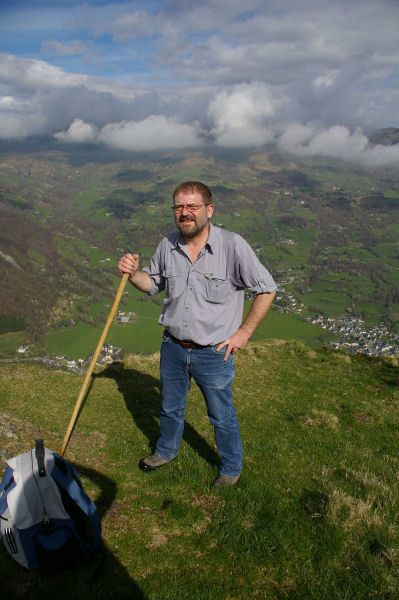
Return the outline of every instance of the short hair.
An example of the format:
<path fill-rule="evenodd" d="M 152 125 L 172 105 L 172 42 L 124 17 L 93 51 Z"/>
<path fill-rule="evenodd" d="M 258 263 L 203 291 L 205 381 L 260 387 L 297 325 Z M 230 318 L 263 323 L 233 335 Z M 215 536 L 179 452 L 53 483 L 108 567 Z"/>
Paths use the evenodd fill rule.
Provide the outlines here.
<path fill-rule="evenodd" d="M 173 202 L 176 196 L 181 192 L 191 192 L 191 193 L 195 192 L 200 194 L 205 204 L 210 204 L 212 201 L 212 193 L 208 186 L 200 182 L 196 181 L 187 181 L 178 185 L 175 189 L 173 193 Z"/>

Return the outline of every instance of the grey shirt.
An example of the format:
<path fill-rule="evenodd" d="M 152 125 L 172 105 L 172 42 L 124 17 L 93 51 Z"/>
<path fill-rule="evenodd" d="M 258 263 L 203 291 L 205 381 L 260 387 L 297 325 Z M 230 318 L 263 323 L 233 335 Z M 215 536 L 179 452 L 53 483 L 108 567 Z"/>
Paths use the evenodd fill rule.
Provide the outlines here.
<path fill-rule="evenodd" d="M 240 235 L 210 225 L 209 237 L 198 258 L 192 262 L 187 251 L 182 234 L 178 231 L 171 233 L 162 239 L 151 261 L 150 266 L 144 268 L 152 280 L 150 295 L 165 290 L 165 300 L 159 323 L 178 339 L 190 340 L 202 345 L 214 345 L 224 341 L 236 332 L 242 322 L 245 288 L 256 294 L 263 293 L 270 293 L 276 290 L 276 284 L 267 269 L 262 265 L 249 245 Z"/>

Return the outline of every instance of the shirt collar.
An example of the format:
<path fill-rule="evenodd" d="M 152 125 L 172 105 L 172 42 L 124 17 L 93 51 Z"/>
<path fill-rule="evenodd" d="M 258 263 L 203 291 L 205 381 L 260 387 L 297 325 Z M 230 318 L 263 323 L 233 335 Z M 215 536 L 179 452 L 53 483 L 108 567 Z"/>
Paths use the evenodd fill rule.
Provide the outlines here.
<path fill-rule="evenodd" d="M 207 245 L 211 252 L 213 251 L 212 248 L 213 244 L 214 245 L 216 237 L 216 231 L 214 227 L 210 222 L 210 226 L 208 239 L 205 245 L 206 247 Z"/>

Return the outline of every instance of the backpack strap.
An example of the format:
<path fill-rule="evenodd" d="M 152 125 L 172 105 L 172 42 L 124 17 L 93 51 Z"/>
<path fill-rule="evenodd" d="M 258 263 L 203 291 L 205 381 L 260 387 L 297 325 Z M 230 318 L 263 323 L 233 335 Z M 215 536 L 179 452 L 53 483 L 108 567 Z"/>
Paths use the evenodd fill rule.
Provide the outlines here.
<path fill-rule="evenodd" d="M 45 453 L 44 444 L 42 439 L 40 439 L 35 441 L 36 448 L 35 452 L 38 465 L 39 475 L 39 477 L 46 477 L 45 464 L 44 460 L 45 458 Z"/>

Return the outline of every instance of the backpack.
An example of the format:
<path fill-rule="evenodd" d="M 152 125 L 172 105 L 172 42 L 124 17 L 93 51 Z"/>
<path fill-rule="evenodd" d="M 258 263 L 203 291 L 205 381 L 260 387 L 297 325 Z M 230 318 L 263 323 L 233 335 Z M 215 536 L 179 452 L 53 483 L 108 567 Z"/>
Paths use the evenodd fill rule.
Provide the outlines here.
<path fill-rule="evenodd" d="M 18 563 L 29 569 L 39 569 L 45 573 L 51 574 L 91 558 L 101 541 L 101 521 L 95 505 L 84 491 L 81 480 L 75 469 L 63 458 L 44 447 L 43 440 L 37 440 L 35 449 L 10 459 L 0 486 L 0 535 L 8 552 Z"/>

